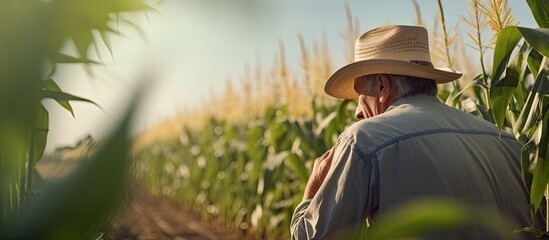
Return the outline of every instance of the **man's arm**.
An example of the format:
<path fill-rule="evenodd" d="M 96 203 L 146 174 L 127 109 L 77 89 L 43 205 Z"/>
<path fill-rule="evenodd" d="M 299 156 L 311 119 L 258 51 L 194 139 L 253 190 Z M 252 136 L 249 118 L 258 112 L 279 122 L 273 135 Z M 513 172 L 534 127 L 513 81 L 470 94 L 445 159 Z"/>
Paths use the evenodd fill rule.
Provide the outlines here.
<path fill-rule="evenodd" d="M 316 160 L 309 181 L 305 190 L 304 199 L 295 210 L 292 218 L 291 227 L 292 239 L 322 239 L 341 230 L 346 230 L 355 232 L 360 229 L 365 219 L 375 205 L 374 195 L 375 187 L 375 175 L 363 155 L 348 141 L 340 138 L 335 147 Z"/>
<path fill-rule="evenodd" d="M 332 161 L 335 149 L 335 147 L 333 147 L 325 153 L 320 157 L 316 159 L 314 163 L 312 172 L 304 191 L 304 195 L 303 200 L 310 200 L 315 196 L 326 177 L 331 166 Z"/>

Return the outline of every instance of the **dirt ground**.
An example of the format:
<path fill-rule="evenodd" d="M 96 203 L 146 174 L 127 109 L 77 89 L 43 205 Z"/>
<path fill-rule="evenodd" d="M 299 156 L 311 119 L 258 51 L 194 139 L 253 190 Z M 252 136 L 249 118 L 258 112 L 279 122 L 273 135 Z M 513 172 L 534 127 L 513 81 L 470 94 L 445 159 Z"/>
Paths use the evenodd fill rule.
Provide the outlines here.
<path fill-rule="evenodd" d="M 242 239 L 250 239 L 250 237 L 241 236 L 239 232 L 232 231 L 225 229 L 222 225 L 211 222 L 203 221 L 200 216 L 178 205 L 169 199 L 158 197 L 153 195 L 143 186 L 138 183 L 134 182 L 131 186 L 130 192 L 125 205 L 119 212 L 113 223 L 109 228 L 108 233 L 113 239 L 120 240 L 157 240 L 170 239 L 179 240 L 202 239 L 221 239 L 225 240 Z M 37 169 L 41 176 L 46 180 L 58 179 L 66 175 L 75 169 L 79 162 L 74 161 L 46 161 L 39 164 Z"/>
<path fill-rule="evenodd" d="M 221 226 L 217 224 L 202 221 L 199 216 L 175 204 L 168 199 L 157 197 L 150 194 L 143 186 L 133 185 L 131 192 L 131 196 L 126 207 L 122 209 L 116 220 L 110 235 L 115 239 L 137 239 L 141 240 L 148 239 L 172 239 L 176 240 L 195 239 L 241 239 L 240 234 L 233 231 L 226 230 Z"/>

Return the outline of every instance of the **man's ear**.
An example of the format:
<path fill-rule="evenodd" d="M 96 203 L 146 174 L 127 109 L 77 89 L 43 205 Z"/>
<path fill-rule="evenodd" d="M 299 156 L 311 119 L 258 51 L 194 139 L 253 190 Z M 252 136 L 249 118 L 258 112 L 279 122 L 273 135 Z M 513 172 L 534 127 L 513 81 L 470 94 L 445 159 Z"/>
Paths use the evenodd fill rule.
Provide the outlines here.
<path fill-rule="evenodd" d="M 382 104 L 383 103 L 387 102 L 392 96 L 392 85 L 390 79 L 387 75 L 383 74 L 378 74 L 376 77 L 376 81 L 378 81 L 379 87 L 378 92 L 379 100 Z"/>

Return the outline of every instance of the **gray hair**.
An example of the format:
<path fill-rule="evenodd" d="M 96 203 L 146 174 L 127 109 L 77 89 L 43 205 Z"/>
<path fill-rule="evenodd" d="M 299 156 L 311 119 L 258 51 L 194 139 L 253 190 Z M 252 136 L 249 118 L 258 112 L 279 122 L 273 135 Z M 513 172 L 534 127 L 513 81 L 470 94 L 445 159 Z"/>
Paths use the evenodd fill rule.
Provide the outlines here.
<path fill-rule="evenodd" d="M 408 78 L 407 76 L 397 75 L 388 75 L 391 80 L 391 82 L 393 85 L 396 92 L 396 94 L 398 98 L 409 95 L 412 89 L 412 85 L 408 83 Z"/>
<path fill-rule="evenodd" d="M 386 74 L 390 79 L 393 86 L 395 90 L 396 96 L 398 98 L 409 96 L 420 95 L 429 95 L 436 96 L 437 90 L 436 82 L 433 80 L 420 78 L 401 75 L 394 75 Z M 365 81 L 363 89 L 356 89 L 360 91 L 368 90 L 368 91 L 372 89 L 374 82 L 375 78 L 375 74 L 369 75 L 360 77 L 355 80 L 360 81 Z"/>

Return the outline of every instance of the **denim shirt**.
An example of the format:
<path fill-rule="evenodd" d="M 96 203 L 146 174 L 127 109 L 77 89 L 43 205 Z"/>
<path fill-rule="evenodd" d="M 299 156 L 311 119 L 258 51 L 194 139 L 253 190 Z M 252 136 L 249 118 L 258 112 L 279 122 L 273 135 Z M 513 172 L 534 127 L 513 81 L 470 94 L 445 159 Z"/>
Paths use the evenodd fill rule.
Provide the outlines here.
<path fill-rule="evenodd" d="M 295 210 L 291 222 L 292 239 L 323 239 L 340 230 L 345 229 L 356 233 L 361 229 L 366 219 L 371 222 L 379 215 L 396 208 L 404 203 L 422 198 L 441 197 L 459 201 L 471 206 L 488 207 L 493 208 L 516 222 L 516 228 L 531 226 L 529 203 L 529 196 L 521 178 L 520 163 L 521 144 L 511 135 L 505 132 L 499 134 L 495 125 L 472 115 L 445 105 L 432 96 L 416 96 L 398 99 L 383 114 L 356 122 L 339 136 L 331 166 L 323 184 L 313 199 L 302 201 Z M 481 233 L 465 234 L 469 238 L 484 238 Z"/>

